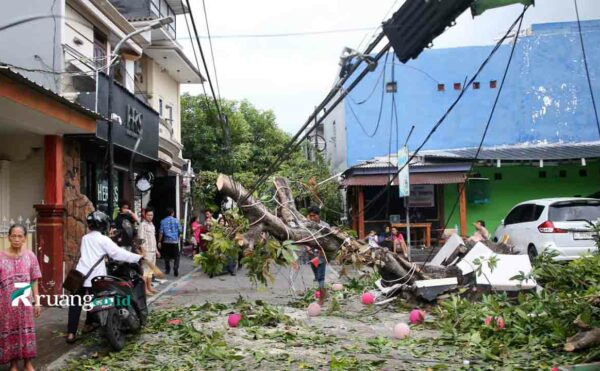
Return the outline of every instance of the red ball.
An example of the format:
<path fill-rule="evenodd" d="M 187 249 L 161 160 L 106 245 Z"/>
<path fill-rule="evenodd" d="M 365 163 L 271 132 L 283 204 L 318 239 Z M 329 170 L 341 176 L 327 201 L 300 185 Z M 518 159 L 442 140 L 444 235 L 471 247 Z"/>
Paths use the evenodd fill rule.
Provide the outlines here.
<path fill-rule="evenodd" d="M 321 292 L 319 291 L 315 291 L 314 296 L 317 300 L 318 299 L 321 297 Z"/>
<path fill-rule="evenodd" d="M 228 325 L 231 327 L 238 327 L 239 323 L 241 320 L 241 315 L 236 313 L 232 313 L 234 314 L 230 314 L 228 318 Z"/>
<path fill-rule="evenodd" d="M 362 304 L 366 305 L 370 305 L 374 304 L 375 300 L 375 298 L 373 294 L 368 292 L 363 294 L 362 293 L 361 300 Z"/>
<path fill-rule="evenodd" d="M 424 322 L 426 314 L 425 311 L 418 309 L 414 309 L 410 312 L 409 319 L 411 323 L 411 324 L 415 325 L 416 324 L 420 324 Z"/>

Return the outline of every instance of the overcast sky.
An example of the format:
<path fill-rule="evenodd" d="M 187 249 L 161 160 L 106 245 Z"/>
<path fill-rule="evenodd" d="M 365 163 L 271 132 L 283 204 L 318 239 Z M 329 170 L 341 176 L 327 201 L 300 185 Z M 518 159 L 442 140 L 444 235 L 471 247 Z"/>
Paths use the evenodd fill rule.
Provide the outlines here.
<path fill-rule="evenodd" d="M 205 0 L 213 45 L 221 97 L 236 100 L 246 99 L 259 108 L 274 110 L 279 126 L 288 132 L 295 132 L 304 122 L 315 106 L 319 104 L 333 84 L 337 72 L 340 53 L 344 45 L 363 51 L 378 25 L 400 7 L 404 0 L 311 0 L 296 1 L 267 0 Z M 469 10 L 459 17 L 456 25 L 434 40 L 434 47 L 450 47 L 491 44 L 503 34 L 522 10 L 522 5 L 519 4 L 488 11 L 473 20 Z M 536 6 L 528 10 L 524 23 L 528 27 L 533 23 L 571 21 L 576 19 L 573 0 L 536 0 Z M 271 34 L 357 29 L 366 29 L 373 31 L 357 31 L 286 37 L 221 37 L 217 36 Z M 581 19 L 600 19 L 600 0 L 578 0 Z M 192 10 L 201 36 L 206 36 L 206 25 L 201 0 L 192 0 Z M 178 39 L 191 57 L 192 53 L 184 22 L 181 18 L 178 22 Z M 208 40 L 203 38 L 201 42 L 209 63 L 211 76 L 214 80 Z M 195 95 L 202 92 L 202 86 L 187 85 L 182 89 Z"/>

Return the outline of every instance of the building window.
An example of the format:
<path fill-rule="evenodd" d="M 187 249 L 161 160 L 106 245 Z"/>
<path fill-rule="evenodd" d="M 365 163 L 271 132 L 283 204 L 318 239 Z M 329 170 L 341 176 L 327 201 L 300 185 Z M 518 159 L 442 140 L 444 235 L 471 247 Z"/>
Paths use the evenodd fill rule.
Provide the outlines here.
<path fill-rule="evenodd" d="M 495 80 L 491 80 L 490 83 L 490 87 L 491 89 L 495 89 L 497 86 L 497 81 Z"/>
<path fill-rule="evenodd" d="M 579 171 L 579 175 L 582 177 L 586 177 L 587 175 L 587 170 L 585 169 L 580 169 Z"/>
<path fill-rule="evenodd" d="M 94 36 L 93 53 L 94 63 L 98 69 L 107 65 L 107 37 L 95 29 L 94 32 Z"/>
<path fill-rule="evenodd" d="M 168 105 L 165 106 L 166 110 L 166 118 L 167 118 L 170 125 L 172 125 L 173 121 L 173 111 L 172 106 Z"/>
<path fill-rule="evenodd" d="M 567 171 L 565 170 L 560 170 L 559 173 L 559 177 L 563 178 L 567 177 Z"/>
<path fill-rule="evenodd" d="M 445 91 L 445 85 L 443 84 L 438 84 L 437 86 L 437 90 L 440 91 Z"/>
<path fill-rule="evenodd" d="M 539 171 L 538 175 L 540 179 L 541 178 L 546 178 L 547 176 L 547 175 L 546 171 Z"/>
<path fill-rule="evenodd" d="M 461 83 L 454 83 L 453 86 L 454 90 L 461 90 Z"/>
<path fill-rule="evenodd" d="M 473 89 L 480 89 L 480 82 L 473 82 Z"/>
<path fill-rule="evenodd" d="M 163 115 L 163 100 L 159 98 L 159 116 L 162 117 Z"/>
<path fill-rule="evenodd" d="M 502 180 L 502 173 L 495 173 L 494 175 L 494 179 L 497 180 Z"/>

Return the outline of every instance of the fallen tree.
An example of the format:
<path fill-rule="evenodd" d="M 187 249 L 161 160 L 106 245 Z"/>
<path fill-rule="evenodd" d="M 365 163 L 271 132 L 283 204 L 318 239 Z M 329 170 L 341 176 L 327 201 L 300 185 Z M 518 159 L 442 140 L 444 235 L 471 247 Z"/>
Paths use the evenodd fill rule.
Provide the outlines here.
<path fill-rule="evenodd" d="M 292 241 L 296 244 L 308 246 L 321 249 L 330 260 L 336 257 L 341 264 L 366 265 L 376 268 L 380 273 L 383 279 L 391 281 L 401 279 L 407 284 L 411 284 L 418 279 L 429 279 L 429 275 L 423 272 L 414 264 L 382 247 L 372 247 L 355 239 L 347 233 L 335 227 L 329 228 L 309 220 L 300 213 L 296 208 L 291 190 L 286 179 L 279 177 L 272 180 L 275 191 L 274 199 L 277 204 L 276 210 L 271 211 L 264 203 L 251 196 L 240 202 L 247 194 L 245 188 L 229 176 L 220 174 L 216 182 L 218 192 L 233 199 L 238 205 L 240 212 L 251 222 L 246 232 L 236 237 L 236 242 L 244 251 L 244 255 L 252 254 L 254 247 L 262 240 L 264 232 L 281 242 Z"/>

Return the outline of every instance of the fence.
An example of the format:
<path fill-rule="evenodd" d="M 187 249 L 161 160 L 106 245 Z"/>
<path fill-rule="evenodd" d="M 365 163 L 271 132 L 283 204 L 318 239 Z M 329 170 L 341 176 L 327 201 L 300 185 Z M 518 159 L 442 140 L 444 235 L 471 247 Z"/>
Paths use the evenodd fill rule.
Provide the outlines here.
<path fill-rule="evenodd" d="M 26 245 L 27 249 L 32 250 L 35 245 L 36 247 L 36 236 L 37 218 L 32 221 L 28 218 L 25 221 L 20 215 L 17 219 L 9 218 L 3 216 L 0 225 L 0 251 L 7 250 L 10 246 L 8 235 L 8 231 L 11 225 L 13 225 L 16 223 L 24 225 L 27 229 L 27 243 Z"/>

